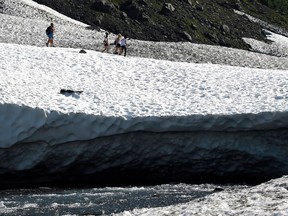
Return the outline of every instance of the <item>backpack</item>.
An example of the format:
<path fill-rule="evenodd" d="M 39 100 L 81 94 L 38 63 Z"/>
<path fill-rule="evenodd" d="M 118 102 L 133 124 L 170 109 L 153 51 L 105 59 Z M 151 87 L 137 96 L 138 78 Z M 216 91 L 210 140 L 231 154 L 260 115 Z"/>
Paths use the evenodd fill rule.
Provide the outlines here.
<path fill-rule="evenodd" d="M 47 35 L 51 33 L 51 26 L 50 26 L 46 29 L 46 33 Z"/>

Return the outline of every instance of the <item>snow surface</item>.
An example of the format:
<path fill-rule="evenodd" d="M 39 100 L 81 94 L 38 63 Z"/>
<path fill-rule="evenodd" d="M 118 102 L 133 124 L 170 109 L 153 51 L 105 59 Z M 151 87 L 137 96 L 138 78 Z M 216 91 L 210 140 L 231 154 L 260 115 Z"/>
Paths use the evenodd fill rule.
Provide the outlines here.
<path fill-rule="evenodd" d="M 76 140 L 88 140 L 101 136 L 127 132 L 133 130 L 163 131 L 176 130 L 178 125 L 182 130 L 189 129 L 214 129 L 223 123 L 217 123 L 217 118 L 222 115 L 232 115 L 246 113 L 257 114 L 267 112 L 260 117 L 254 116 L 255 120 L 247 120 L 224 125 L 221 129 L 228 129 L 232 127 L 242 129 L 250 129 L 267 121 L 272 128 L 273 121 L 277 121 L 276 127 L 286 127 L 288 119 L 282 117 L 288 106 L 288 84 L 287 71 L 277 70 L 264 70 L 206 64 L 182 63 L 139 58 L 127 58 L 90 51 L 84 55 L 74 49 L 52 48 L 45 48 L 8 44 L 0 44 L 1 50 L 1 85 L 2 95 L 0 100 L 1 104 L 17 104 L 27 110 L 27 107 L 36 108 L 38 115 L 28 117 L 30 121 L 25 120 L 20 121 L 21 112 L 13 118 L 7 119 L 6 124 L 19 128 L 12 133 L 4 133 L 1 138 L 3 147 L 8 147 L 29 137 L 44 125 L 49 128 L 60 129 L 54 125 L 57 118 L 66 118 L 66 121 L 80 121 L 71 117 L 77 113 L 77 118 L 95 119 L 88 124 L 85 120 L 85 132 L 76 128 L 65 128 L 58 139 L 51 140 L 50 134 L 45 135 L 41 133 L 42 140 L 52 144 Z M 201 115 L 213 115 L 210 125 L 204 126 L 199 123 Z M 80 94 L 65 95 L 60 94 L 60 89 L 70 89 L 84 92 Z M 120 127 L 113 127 L 112 131 L 108 129 L 118 122 Z M 103 126 L 104 117 L 108 120 Z M 7 130 L 11 132 L 11 128 L 5 126 Z M 74 137 L 65 136 L 72 133 Z M 30 127 L 22 127 L 28 123 Z M 157 122 L 157 128 L 152 126 Z M 10 105 L 5 108 L 10 110 Z M 70 115 L 59 115 L 61 113 Z"/>
<path fill-rule="evenodd" d="M 215 64 L 198 64 L 186 62 L 165 61 L 148 58 L 119 56 L 88 50 L 86 54 L 80 54 L 79 49 L 71 48 L 53 48 L 5 43 L 1 43 L 1 51 L 1 105 L 2 112 L 9 112 L 11 106 L 19 111 L 14 113 L 14 118 L 5 119 L 6 124 L 2 126 L 1 147 L 8 147 L 21 142 L 33 142 L 39 139 L 51 144 L 63 143 L 66 141 L 87 140 L 103 136 L 142 130 L 154 132 L 204 130 L 242 130 L 270 128 L 282 128 L 287 126 L 287 120 L 286 116 L 288 93 L 287 87 L 288 83 L 287 70 L 256 69 Z M 19 17 L 1 14 L 8 22 L 8 26 L 4 19 L 1 25 L 7 25 L 14 34 L 18 39 L 17 32 L 21 32 L 24 26 L 10 25 L 18 22 Z M 220 52 L 220 57 L 227 58 L 226 50 L 233 50 L 238 58 L 242 58 L 242 53 L 250 53 L 246 51 L 216 47 Z M 45 21 L 37 20 L 32 27 L 29 23 L 33 20 L 20 18 L 28 23 L 24 25 L 38 30 L 45 27 Z M 93 43 L 90 37 L 92 30 L 83 29 L 81 24 L 80 30 L 91 33 L 82 38 L 81 42 L 87 44 Z M 67 95 L 59 94 L 61 89 L 80 90 L 84 93 Z M 19 1 L 7 1 L 6 8 L 18 8 Z M 273 67 L 275 57 L 265 56 L 264 62 Z M 244 119 L 238 118 L 241 113 L 254 114 Z M 37 5 L 31 1 L 24 1 L 20 4 L 26 4 L 30 7 Z M 209 124 L 201 124 L 207 117 L 211 115 Z M 257 57 L 254 61 L 255 67 L 259 62 L 257 58 L 262 55 L 254 53 Z M 20 117 L 30 109 L 31 116 Z M 51 136 L 57 130 L 61 131 L 57 137 Z M 58 123 L 65 120 L 65 127 Z M 40 35 L 27 28 L 31 31 L 31 35 Z M 11 37 L 6 39 L 2 42 L 9 42 Z M 66 31 L 73 27 L 67 25 Z M 0 35 L 9 35 L 5 31 Z M 228 116 L 223 122 L 223 115 Z M 72 127 L 77 122 L 78 128 Z M 46 132 L 40 131 L 45 126 Z M 56 30 L 55 42 L 58 37 Z M 212 46 L 207 46 L 208 52 Z M 278 39 L 275 35 L 272 39 Z M 52 14 L 50 9 L 47 13 Z M 46 42 L 38 39 L 42 43 Z M 148 44 L 153 42 L 144 42 Z"/>
<path fill-rule="evenodd" d="M 88 30 L 85 24 L 75 22 L 31 1 L 21 1 L 5 0 L 1 15 L 0 50 L 0 90 L 1 94 L 0 105 L 0 140 L 1 154 L 5 155 L 5 149 L 11 149 L 10 153 L 19 154 L 11 148 L 18 146 L 19 153 L 24 143 L 54 145 L 74 141 L 80 142 L 100 137 L 138 131 L 162 132 L 175 131 L 233 131 L 272 130 L 287 128 L 288 70 L 287 52 L 282 52 L 287 48 L 273 50 L 269 55 L 222 47 L 181 43 L 158 43 L 129 40 L 127 57 L 98 52 L 102 47 L 103 32 Z M 204 199 L 186 204 L 155 209 L 142 209 L 126 212 L 120 215 L 273 215 L 285 215 L 287 211 L 287 178 L 283 177 L 238 193 L 220 192 Z M 10 162 L 6 161 L 8 167 L 17 167 L 17 170 L 26 170 L 41 158 L 41 148 L 30 152 L 36 155 L 31 159 L 12 158 Z M 55 43 L 57 47 L 51 48 L 44 47 L 46 40 L 44 31 L 52 20 L 56 24 Z M 269 37 L 279 48 L 288 40 L 271 32 Z M 248 39 L 254 51 L 259 51 L 258 41 Z M 83 91 L 83 93 L 60 94 L 61 89 Z M 78 53 L 81 48 L 86 48 L 87 54 Z M 286 149 L 281 156 L 285 158 Z"/>
<path fill-rule="evenodd" d="M 155 132 L 174 131 L 209 130 L 227 130 L 231 128 L 235 130 L 274 129 L 286 127 L 288 123 L 286 111 L 288 106 L 288 83 L 287 70 L 265 70 L 209 64 L 199 64 L 162 61 L 145 58 L 127 58 L 91 51 L 86 54 L 80 54 L 79 50 L 73 49 L 38 47 L 1 43 L 1 80 L 0 85 L 2 96 L 0 100 L 2 112 L 9 112 L 12 103 L 18 106 L 13 118 L 5 119 L 6 124 L 2 126 L 1 131 L 7 131 L 1 135 L 1 147 L 7 147 L 23 141 L 28 142 L 42 140 L 52 144 L 63 143 L 67 141 L 84 140 L 89 140 L 97 137 L 142 130 Z M 81 94 L 74 93 L 66 95 L 60 94 L 60 89 L 82 90 Z M 211 115 L 209 124 L 201 124 L 207 115 Z M 37 112 L 30 111 L 30 116 L 21 117 L 30 108 Z M 242 119 L 237 115 L 244 114 L 255 114 Z M 223 123 L 223 115 L 231 116 Z M 66 127 L 58 123 L 64 120 Z M 52 136 L 57 130 L 62 132 Z M 45 132 L 40 131 L 45 125 Z"/>

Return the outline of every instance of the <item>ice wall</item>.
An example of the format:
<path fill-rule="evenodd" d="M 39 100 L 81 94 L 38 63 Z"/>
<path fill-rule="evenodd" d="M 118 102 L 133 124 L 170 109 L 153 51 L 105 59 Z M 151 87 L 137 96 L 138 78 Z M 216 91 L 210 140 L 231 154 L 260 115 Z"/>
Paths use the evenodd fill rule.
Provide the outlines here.
<path fill-rule="evenodd" d="M 80 114 L 61 114 L 57 112 L 46 113 L 42 110 L 8 104 L 0 106 L 1 112 L 6 114 L 1 120 L 6 122 L 5 127 L 1 127 L 0 167 L 1 185 L 61 182 L 91 182 L 101 184 L 143 183 L 180 181 L 215 180 L 265 180 L 288 173 L 288 165 L 287 160 L 288 146 L 287 113 L 262 113 L 255 115 L 247 114 L 232 116 L 219 116 L 207 115 L 172 117 L 148 117 L 128 119 L 117 117 L 109 117 Z"/>
<path fill-rule="evenodd" d="M 22 106 L 10 104 L 2 104 L 0 107 L 1 117 L 1 121 L 6 123 L 1 125 L 1 131 L 0 138 L 1 142 L 0 147 L 6 148 L 19 143 L 33 143 L 41 141 L 51 145 L 59 144 L 74 141 L 89 140 L 100 137 L 140 131 L 155 132 L 214 131 L 230 132 L 262 130 L 276 130 L 288 127 L 288 112 L 268 112 L 256 114 L 217 115 L 203 115 L 177 116 L 142 116 L 129 118 L 124 116 L 113 116 L 91 115 L 83 113 L 71 113 L 65 114 L 58 111 L 45 111 L 38 108 L 30 108 L 26 106 Z"/>

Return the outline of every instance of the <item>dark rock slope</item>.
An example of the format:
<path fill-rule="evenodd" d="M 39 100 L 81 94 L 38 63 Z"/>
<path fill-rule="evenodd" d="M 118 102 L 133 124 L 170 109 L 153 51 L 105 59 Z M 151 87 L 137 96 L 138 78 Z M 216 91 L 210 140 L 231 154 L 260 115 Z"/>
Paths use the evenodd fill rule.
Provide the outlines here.
<path fill-rule="evenodd" d="M 288 29 L 288 17 L 280 14 L 267 7 L 256 0 L 154 0 L 87 0 L 83 1 L 75 0 L 34 0 L 37 2 L 48 6 L 68 16 L 86 23 L 95 28 L 99 27 L 111 32 L 124 34 L 131 38 L 156 41 L 189 41 L 197 43 L 214 44 L 230 47 L 246 49 L 250 47 L 242 41 L 242 37 L 247 37 L 264 40 L 265 36 L 260 25 L 252 22 L 246 17 L 235 13 L 234 10 L 242 11 L 259 18 L 270 23 Z"/>

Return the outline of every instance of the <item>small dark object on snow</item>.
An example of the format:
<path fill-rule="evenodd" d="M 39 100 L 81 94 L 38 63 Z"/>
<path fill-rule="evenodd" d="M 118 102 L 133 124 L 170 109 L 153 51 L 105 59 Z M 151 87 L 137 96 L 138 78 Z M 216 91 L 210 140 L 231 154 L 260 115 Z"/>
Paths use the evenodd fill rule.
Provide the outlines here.
<path fill-rule="evenodd" d="M 88 53 L 86 51 L 82 49 L 82 50 L 79 51 L 79 53 Z"/>
<path fill-rule="evenodd" d="M 214 189 L 213 192 L 220 192 L 225 190 L 222 188 L 218 187 Z"/>
<path fill-rule="evenodd" d="M 66 93 L 71 94 L 75 93 L 79 94 L 83 92 L 84 91 L 77 91 L 66 89 L 61 89 L 60 92 L 62 94 L 68 94 Z"/>

